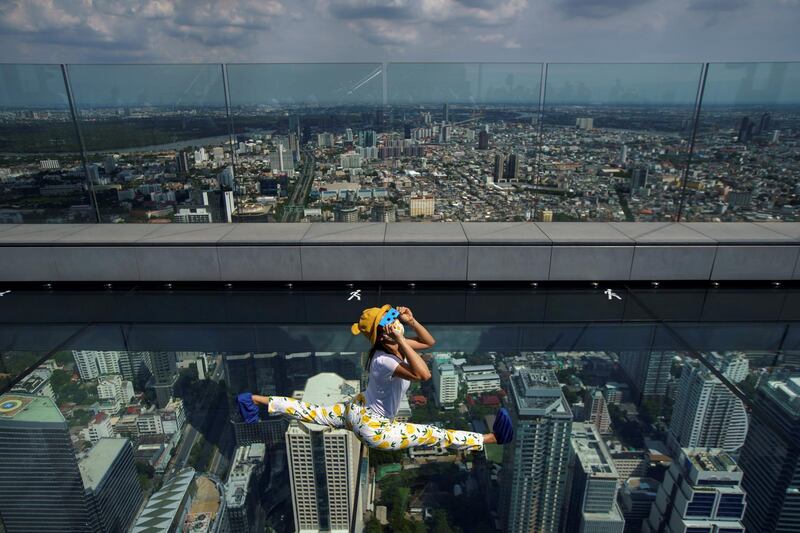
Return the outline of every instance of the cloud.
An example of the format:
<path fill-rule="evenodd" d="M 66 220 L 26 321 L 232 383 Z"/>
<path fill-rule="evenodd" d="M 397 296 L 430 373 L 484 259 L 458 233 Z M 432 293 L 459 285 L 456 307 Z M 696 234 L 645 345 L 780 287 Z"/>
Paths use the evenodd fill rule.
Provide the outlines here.
<path fill-rule="evenodd" d="M 555 0 L 554 5 L 555 9 L 564 16 L 570 18 L 606 18 L 618 15 L 639 7 L 643 4 L 650 2 L 650 0 Z"/>
<path fill-rule="evenodd" d="M 372 44 L 380 46 L 400 46 L 410 44 L 417 40 L 418 36 L 418 31 L 412 27 L 394 25 L 391 21 L 377 20 L 363 20 L 349 23 L 349 26 L 366 41 Z"/>
<path fill-rule="evenodd" d="M 688 8 L 693 10 L 715 12 L 727 12 L 737 10 L 750 4 L 750 0 L 691 0 L 688 5 Z"/>

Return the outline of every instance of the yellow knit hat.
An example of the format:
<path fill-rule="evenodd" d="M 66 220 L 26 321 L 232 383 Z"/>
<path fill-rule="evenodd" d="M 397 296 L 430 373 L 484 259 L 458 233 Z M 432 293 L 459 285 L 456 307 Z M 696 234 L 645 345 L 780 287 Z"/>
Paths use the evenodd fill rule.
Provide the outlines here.
<path fill-rule="evenodd" d="M 362 334 L 369 339 L 371 344 L 374 345 L 377 337 L 377 328 L 384 314 L 393 307 L 389 304 L 385 304 L 379 308 L 374 307 L 363 310 L 358 322 L 351 325 L 351 333 L 354 335 Z"/>

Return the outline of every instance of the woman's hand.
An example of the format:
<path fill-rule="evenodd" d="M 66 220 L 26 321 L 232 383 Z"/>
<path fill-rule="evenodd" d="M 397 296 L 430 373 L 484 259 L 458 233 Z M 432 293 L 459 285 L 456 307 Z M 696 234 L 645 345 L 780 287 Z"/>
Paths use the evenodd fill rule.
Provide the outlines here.
<path fill-rule="evenodd" d="M 405 339 L 404 335 L 401 331 L 402 327 L 398 324 L 396 328 L 394 323 L 387 326 L 385 330 L 384 335 L 389 342 L 398 343 Z"/>
<path fill-rule="evenodd" d="M 410 324 L 414 319 L 413 315 L 409 307 L 402 307 L 398 306 L 397 309 L 400 314 L 399 318 L 403 323 Z"/>

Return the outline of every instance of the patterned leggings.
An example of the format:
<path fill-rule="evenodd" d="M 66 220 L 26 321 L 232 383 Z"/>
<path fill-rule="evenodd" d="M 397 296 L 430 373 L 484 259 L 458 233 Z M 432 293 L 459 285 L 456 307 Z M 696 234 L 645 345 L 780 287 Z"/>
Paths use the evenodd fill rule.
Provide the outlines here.
<path fill-rule="evenodd" d="M 435 445 L 456 450 L 483 450 L 483 435 L 479 433 L 456 430 L 443 429 L 429 425 L 394 422 L 390 419 L 380 416 L 367 407 L 364 395 L 360 393 L 350 403 L 338 403 L 331 406 L 321 406 L 299 401 L 289 397 L 270 396 L 268 410 L 269 414 L 281 414 L 301 421 L 339 428 L 346 428 L 354 432 L 361 442 L 372 448 L 394 450 L 425 445 Z"/>

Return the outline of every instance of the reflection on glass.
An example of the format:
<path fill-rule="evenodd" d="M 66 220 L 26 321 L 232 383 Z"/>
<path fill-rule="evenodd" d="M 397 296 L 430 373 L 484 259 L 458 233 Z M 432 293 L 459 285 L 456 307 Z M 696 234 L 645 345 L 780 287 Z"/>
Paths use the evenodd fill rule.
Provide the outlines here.
<path fill-rule="evenodd" d="M 235 176 L 230 161 L 231 151 L 221 65 L 69 65 L 69 75 L 87 153 L 89 178 L 94 185 L 102 222 L 230 222 L 234 208 Z"/>
<path fill-rule="evenodd" d="M 676 217 L 691 136 L 692 120 L 701 71 L 700 64 L 549 64 L 547 70 L 539 183 L 541 198 L 537 212 L 540 221 L 670 221 Z"/>
<path fill-rule="evenodd" d="M 376 197 L 380 203 L 387 194 L 385 186 L 359 179 L 362 165 L 377 148 L 378 134 L 384 131 L 386 120 L 382 106 L 383 72 L 380 64 L 334 64 L 272 65 L 247 64 L 227 66 L 232 118 L 237 144 L 235 149 L 238 187 L 238 204 L 237 221 L 248 222 L 278 221 L 282 222 L 336 220 L 355 221 L 359 219 L 356 205 L 370 205 Z M 345 172 L 353 179 L 345 179 Z"/>
<path fill-rule="evenodd" d="M 690 176 L 687 182 L 682 219 L 689 221 L 800 221 L 798 202 L 800 176 L 800 164 L 797 159 L 797 148 L 800 129 L 800 63 L 711 63 L 708 68 Z"/>
<path fill-rule="evenodd" d="M 64 223 L 93 222 L 95 218 L 84 174 L 75 128 L 72 120 L 62 72 L 59 65 L 7 65 L 0 65 L 0 223 Z"/>

